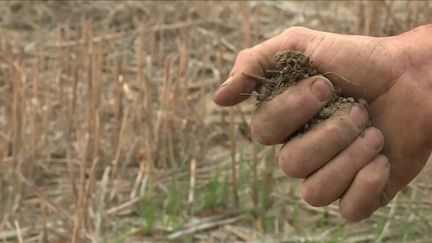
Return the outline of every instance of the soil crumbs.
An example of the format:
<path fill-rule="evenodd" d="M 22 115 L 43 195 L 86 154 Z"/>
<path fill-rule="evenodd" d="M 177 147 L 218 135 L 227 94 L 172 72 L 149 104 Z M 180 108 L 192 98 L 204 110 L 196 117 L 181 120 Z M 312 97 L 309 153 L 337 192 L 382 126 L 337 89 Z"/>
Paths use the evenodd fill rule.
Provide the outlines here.
<path fill-rule="evenodd" d="M 290 87 L 294 85 L 299 81 L 316 75 L 325 75 L 320 73 L 307 56 L 300 52 L 299 51 L 291 51 L 280 52 L 275 55 L 274 59 L 276 70 L 266 70 L 265 77 L 248 74 L 243 74 L 246 76 L 257 80 L 260 84 L 257 90 L 258 94 L 256 99 L 258 103 L 256 104 L 259 106 L 271 100 L 282 93 Z M 350 109 L 354 103 L 358 103 L 358 99 L 354 98 L 355 97 L 344 96 L 340 87 L 334 86 L 334 92 L 331 99 L 323 109 L 314 117 L 296 131 L 292 136 L 296 136 L 305 133 L 321 122 L 326 120 L 331 117 L 338 114 L 346 109 Z"/>

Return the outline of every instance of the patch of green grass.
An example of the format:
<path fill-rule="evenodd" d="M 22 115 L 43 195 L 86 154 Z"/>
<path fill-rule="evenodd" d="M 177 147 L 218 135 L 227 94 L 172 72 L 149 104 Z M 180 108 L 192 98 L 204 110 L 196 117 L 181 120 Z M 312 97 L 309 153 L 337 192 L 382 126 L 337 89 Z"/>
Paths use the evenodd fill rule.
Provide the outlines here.
<path fill-rule="evenodd" d="M 252 181 L 251 176 L 251 166 L 249 161 L 243 157 L 243 153 L 240 157 L 240 168 L 239 172 L 240 174 L 239 179 L 239 183 L 240 187 L 242 187 L 249 186 Z"/>
<path fill-rule="evenodd" d="M 218 170 L 212 177 L 205 187 L 203 199 L 203 210 L 212 210 L 216 209 L 225 208 L 228 206 L 229 196 L 229 187 L 228 178 L 225 178 L 221 183 L 220 178 L 220 174 Z"/>
<path fill-rule="evenodd" d="M 169 228 L 174 229 L 172 230 L 177 230 L 181 229 L 182 225 L 181 218 L 181 213 L 185 211 L 181 210 L 186 207 L 185 203 L 186 195 L 188 191 L 188 184 L 185 182 L 177 182 L 173 181 L 169 189 L 169 193 L 166 198 L 164 204 L 163 208 L 163 212 L 162 223 Z"/>
<path fill-rule="evenodd" d="M 376 236 L 377 236 L 376 242 L 382 242 L 384 235 L 383 236 L 385 228 L 385 227 L 387 223 L 390 219 L 388 218 L 382 218 L 382 219 L 378 221 L 377 226 Z"/>
<path fill-rule="evenodd" d="M 177 229 L 181 228 L 180 216 L 184 203 L 186 189 L 183 183 L 173 183 L 169 189 L 169 193 L 166 195 L 160 194 L 156 194 L 156 192 L 150 192 L 145 196 L 141 198 L 140 203 L 139 212 L 143 219 L 143 231 L 145 235 L 151 235 L 154 233 L 156 225 L 158 222 L 165 226 L 173 229 Z"/>
<path fill-rule="evenodd" d="M 343 228 L 342 225 L 338 225 L 336 229 L 332 232 L 330 242 L 333 243 L 337 243 L 341 242 L 342 236 L 342 232 Z"/>
<path fill-rule="evenodd" d="M 170 216 L 173 217 L 179 214 L 179 210 L 182 206 L 183 203 L 182 200 L 183 199 L 185 190 L 184 190 L 175 184 L 173 184 L 168 195 L 166 202 L 165 209 L 165 213 Z"/>
<path fill-rule="evenodd" d="M 325 228 L 331 224 L 331 222 L 329 222 L 329 218 L 330 216 L 328 212 L 329 210 L 328 208 L 324 208 L 323 212 L 321 213 L 322 217 L 319 220 L 318 224 L 320 228 Z"/>
<path fill-rule="evenodd" d="M 261 179 L 258 185 L 257 184 L 258 195 L 259 211 L 259 215 L 264 231 L 267 232 L 272 228 L 274 216 L 269 216 L 268 211 L 272 206 L 272 200 L 271 195 L 273 191 L 273 176 L 274 164 L 276 160 L 275 153 L 273 149 L 269 149 L 265 155 L 265 168 L 262 180 Z"/>
<path fill-rule="evenodd" d="M 268 188 L 265 180 L 258 185 L 259 211 L 259 215 L 264 231 L 265 231 L 269 230 L 272 224 L 272 222 L 273 218 L 267 213 L 269 206 L 269 198 L 267 190 Z"/>
<path fill-rule="evenodd" d="M 141 197 L 139 211 L 144 220 L 144 227 L 143 229 L 145 234 L 149 235 L 153 234 L 157 220 L 159 214 L 161 210 L 160 203 L 157 199 L 156 197 L 148 195 L 150 196 Z"/>
<path fill-rule="evenodd" d="M 411 227 L 405 227 L 401 232 L 400 239 L 401 237 L 401 242 L 407 242 L 412 239 L 414 234 L 413 231 Z"/>

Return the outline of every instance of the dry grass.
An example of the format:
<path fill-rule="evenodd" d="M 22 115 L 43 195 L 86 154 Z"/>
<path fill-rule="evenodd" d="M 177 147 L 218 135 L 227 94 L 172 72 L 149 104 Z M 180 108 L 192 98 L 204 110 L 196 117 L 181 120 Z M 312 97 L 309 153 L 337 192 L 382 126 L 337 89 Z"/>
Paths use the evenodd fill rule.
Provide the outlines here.
<path fill-rule="evenodd" d="M 274 148 L 263 148 L 249 142 L 247 124 L 253 105 L 247 103 L 235 108 L 221 109 L 212 104 L 211 96 L 217 86 L 227 75 L 238 51 L 272 36 L 292 25 L 301 25 L 328 31 L 377 35 L 396 34 L 426 21 L 432 12 L 432 5 L 428 2 L 376 2 L 244 2 L 240 3 L 168 2 L 163 3 L 117 2 L 0 2 L 0 228 L 0 240 L 7 242 L 101 242 L 186 240 L 195 241 L 331 241 L 340 242 L 397 241 L 427 241 L 431 236 L 431 180 L 420 180 L 405 191 L 391 204 L 370 219 L 355 225 L 344 224 L 338 215 L 336 204 L 326 208 L 315 208 L 304 205 L 297 192 L 297 181 L 285 178 L 277 168 Z"/>

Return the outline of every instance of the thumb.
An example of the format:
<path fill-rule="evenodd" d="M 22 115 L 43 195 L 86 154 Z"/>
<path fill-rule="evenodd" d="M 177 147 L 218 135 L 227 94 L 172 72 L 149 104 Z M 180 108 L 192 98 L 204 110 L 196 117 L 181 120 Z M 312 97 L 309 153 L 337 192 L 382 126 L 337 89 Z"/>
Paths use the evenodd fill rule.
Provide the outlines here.
<path fill-rule="evenodd" d="M 245 49 L 239 52 L 237 56 L 232 70 L 227 80 L 219 87 L 214 96 L 215 103 L 222 106 L 231 106 L 240 103 L 249 97 L 240 94 L 245 93 L 251 93 L 256 87 L 256 81 L 241 74 L 243 73 L 252 74 L 263 76 L 265 70 L 274 68 L 273 56 L 278 52 L 282 51 L 293 50 L 301 52 L 310 57 L 313 62 L 318 66 L 323 63 L 328 58 L 326 53 L 332 53 L 331 50 L 321 51 L 325 48 L 329 48 L 333 49 L 333 54 L 338 52 L 334 49 L 341 48 L 333 45 L 336 34 L 317 31 L 302 27 L 291 27 L 280 34 L 251 48 Z"/>

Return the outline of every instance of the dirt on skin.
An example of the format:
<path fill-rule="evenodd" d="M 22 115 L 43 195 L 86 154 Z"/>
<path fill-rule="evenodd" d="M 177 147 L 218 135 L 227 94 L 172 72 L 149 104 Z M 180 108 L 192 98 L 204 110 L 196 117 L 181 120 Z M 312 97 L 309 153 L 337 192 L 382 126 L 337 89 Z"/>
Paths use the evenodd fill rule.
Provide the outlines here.
<path fill-rule="evenodd" d="M 300 52 L 294 51 L 278 52 L 274 57 L 274 59 L 276 70 L 266 70 L 265 77 L 248 74 L 244 74 L 244 75 L 257 80 L 260 84 L 257 90 L 257 106 L 261 105 L 271 100 L 278 95 L 284 92 L 285 90 L 294 85 L 299 81 L 316 75 L 322 75 L 306 55 Z M 334 88 L 334 92 L 331 99 L 323 109 L 314 117 L 296 131 L 292 136 L 295 136 L 306 132 L 319 123 L 339 114 L 346 109 L 350 109 L 354 103 L 358 102 L 357 98 L 344 96 L 340 88 L 336 86 Z"/>

